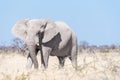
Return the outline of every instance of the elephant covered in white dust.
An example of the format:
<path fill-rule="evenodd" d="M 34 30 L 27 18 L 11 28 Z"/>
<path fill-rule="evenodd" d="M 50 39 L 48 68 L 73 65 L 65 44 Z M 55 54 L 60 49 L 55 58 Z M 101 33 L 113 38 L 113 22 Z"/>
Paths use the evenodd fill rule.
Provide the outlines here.
<path fill-rule="evenodd" d="M 60 67 L 62 67 L 64 66 L 65 58 L 68 56 L 72 63 L 72 65 L 76 70 L 77 66 L 77 50 L 78 52 L 77 38 L 73 31 L 70 28 L 66 23 L 59 21 L 54 22 L 50 20 L 46 19 L 24 19 L 17 22 L 12 29 L 12 33 L 18 38 L 24 41 L 27 45 L 28 51 L 29 49 L 29 54 L 27 58 L 28 59 L 27 68 L 29 68 L 30 69 L 34 63 L 34 68 L 37 69 L 38 67 L 37 54 L 39 50 L 41 54 L 41 65 L 45 68 L 49 67 L 48 66 L 48 63 L 49 55 L 53 56 L 57 56 L 57 57 L 59 61 Z"/>

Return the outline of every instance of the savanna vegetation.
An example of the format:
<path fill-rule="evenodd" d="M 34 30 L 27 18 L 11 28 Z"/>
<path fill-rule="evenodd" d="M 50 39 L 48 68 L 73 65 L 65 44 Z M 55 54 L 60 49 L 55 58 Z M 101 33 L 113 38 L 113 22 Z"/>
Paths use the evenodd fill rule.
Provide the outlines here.
<path fill-rule="evenodd" d="M 26 45 L 20 40 L 16 38 L 12 40 L 11 45 L 7 46 L 5 45 L 0 45 L 0 80 L 119 80 L 120 78 L 120 45 L 99 45 L 101 46 L 93 45 L 89 45 L 89 43 L 85 41 L 81 41 L 79 44 L 78 61 L 78 65 L 77 70 L 74 70 L 68 58 L 65 63 L 65 67 L 63 69 L 59 69 L 58 64 L 59 66 L 58 61 L 56 57 L 50 57 L 48 69 L 44 70 L 43 70 L 39 67 L 38 71 L 33 68 L 31 70 L 27 70 L 26 68 L 26 64 L 27 60 L 26 58 L 28 53 L 27 50 Z M 40 64 L 40 54 L 37 55 Z"/>

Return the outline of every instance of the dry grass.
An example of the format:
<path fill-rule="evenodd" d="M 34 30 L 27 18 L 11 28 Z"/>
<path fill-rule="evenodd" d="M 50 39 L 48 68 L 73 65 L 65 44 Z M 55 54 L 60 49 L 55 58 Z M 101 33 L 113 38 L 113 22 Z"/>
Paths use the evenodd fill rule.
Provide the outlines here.
<path fill-rule="evenodd" d="M 108 52 L 110 53 L 97 53 L 93 54 L 83 53 L 78 55 L 78 69 L 76 72 L 73 68 L 69 59 L 66 60 L 65 67 L 63 69 L 59 69 L 58 66 L 58 61 L 56 57 L 50 57 L 49 62 L 49 66 L 47 70 L 42 70 L 39 66 L 39 69 L 38 70 L 34 70 L 33 68 L 30 70 L 26 70 L 26 57 L 15 53 L 9 54 L 3 54 L 5 53 L 0 54 L 0 80 L 119 80 L 120 78 L 120 53 L 116 53 L 110 52 L 112 53 Z M 38 55 L 38 58 L 40 61 L 39 57 Z"/>

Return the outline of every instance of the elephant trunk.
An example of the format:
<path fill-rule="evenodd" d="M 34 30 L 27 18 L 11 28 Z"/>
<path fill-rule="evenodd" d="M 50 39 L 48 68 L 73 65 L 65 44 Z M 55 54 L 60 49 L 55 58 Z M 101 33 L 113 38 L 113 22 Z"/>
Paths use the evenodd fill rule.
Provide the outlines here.
<path fill-rule="evenodd" d="M 36 55 L 37 55 L 36 50 L 36 46 L 32 46 L 34 45 L 30 46 L 32 45 L 28 46 L 29 51 L 30 55 L 30 57 L 34 65 L 34 68 L 37 69 L 38 67 L 38 63 Z"/>

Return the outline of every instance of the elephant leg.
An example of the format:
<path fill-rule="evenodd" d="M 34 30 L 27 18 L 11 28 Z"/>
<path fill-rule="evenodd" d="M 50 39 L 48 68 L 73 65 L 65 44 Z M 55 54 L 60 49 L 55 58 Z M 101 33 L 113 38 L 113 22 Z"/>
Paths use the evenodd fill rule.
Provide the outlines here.
<path fill-rule="evenodd" d="M 43 51 L 41 50 L 40 49 L 41 53 L 41 67 L 44 68 L 45 64 L 43 56 Z"/>
<path fill-rule="evenodd" d="M 32 57 L 31 59 L 30 52 L 27 57 L 27 63 L 26 67 L 27 69 L 31 69 L 33 64 Z M 39 50 L 40 49 L 36 49 L 36 53 L 35 51 L 36 57 L 38 52 Z"/>
<path fill-rule="evenodd" d="M 41 54 L 41 65 L 46 69 L 48 66 L 48 62 L 49 56 L 51 52 L 52 49 L 48 47 L 42 47 Z"/>
<path fill-rule="evenodd" d="M 38 63 L 36 55 L 30 54 L 32 61 L 34 65 L 34 68 L 37 69 L 38 69 Z"/>
<path fill-rule="evenodd" d="M 34 68 L 37 69 L 38 69 L 38 64 L 37 57 L 36 56 L 38 51 L 36 51 L 36 47 L 32 46 L 29 47 L 30 54 L 31 55 L 29 55 L 34 65 Z"/>
<path fill-rule="evenodd" d="M 65 57 L 63 57 L 57 56 L 59 61 L 59 68 L 62 68 L 64 65 L 65 61 Z"/>
<path fill-rule="evenodd" d="M 27 59 L 27 63 L 26 67 L 27 69 L 31 69 L 33 64 L 32 60 L 30 56 L 30 54 L 29 52 Z"/>
<path fill-rule="evenodd" d="M 72 65 L 76 70 L 77 68 L 77 47 L 73 46 L 70 57 L 69 56 L 70 61 L 71 59 Z"/>
<path fill-rule="evenodd" d="M 73 67 L 76 69 L 77 69 L 77 56 L 73 55 L 75 56 L 70 56 L 69 58 L 71 62 Z"/>

